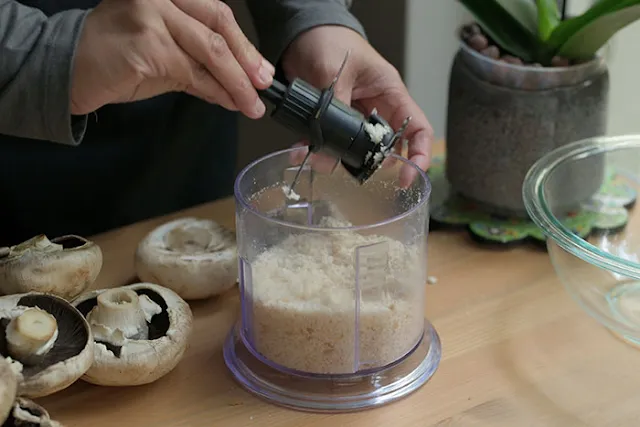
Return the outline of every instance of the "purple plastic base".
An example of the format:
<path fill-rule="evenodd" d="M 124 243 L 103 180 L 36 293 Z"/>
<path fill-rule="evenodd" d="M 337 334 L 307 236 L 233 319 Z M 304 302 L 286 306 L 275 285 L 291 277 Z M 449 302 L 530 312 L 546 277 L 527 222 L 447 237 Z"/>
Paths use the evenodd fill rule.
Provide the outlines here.
<path fill-rule="evenodd" d="M 240 333 L 240 325 L 236 325 L 227 337 L 224 347 L 224 358 L 227 366 L 237 381 L 249 392 L 274 404 L 298 410 L 316 412 L 349 412 L 368 409 L 390 403 L 406 396 L 417 390 L 431 378 L 439 366 L 441 355 L 441 344 L 437 333 L 430 322 L 426 321 L 423 337 L 415 348 L 402 359 L 386 367 L 350 375 L 317 375 L 301 373 L 294 373 L 280 369 L 274 363 L 268 363 L 248 349 Z"/>

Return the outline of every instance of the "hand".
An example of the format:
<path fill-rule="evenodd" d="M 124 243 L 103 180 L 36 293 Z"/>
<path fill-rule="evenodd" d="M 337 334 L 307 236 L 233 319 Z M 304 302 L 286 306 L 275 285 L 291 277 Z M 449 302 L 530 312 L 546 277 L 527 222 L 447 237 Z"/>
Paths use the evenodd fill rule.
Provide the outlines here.
<path fill-rule="evenodd" d="M 429 165 L 433 131 L 424 114 L 409 94 L 397 70 L 389 63 L 363 38 L 356 32 L 346 27 L 334 26 L 320 26 L 301 34 L 289 47 L 283 55 L 283 68 L 288 78 L 299 77 L 320 88 L 328 86 L 336 74 L 348 49 L 349 58 L 335 89 L 335 97 L 368 115 L 375 107 L 381 116 L 387 120 L 394 130 L 398 129 L 407 116 L 411 115 L 412 119 L 404 135 L 408 140 L 408 158 L 425 171 Z M 417 174 L 415 169 L 408 166 L 401 170 L 400 181 L 401 185 L 406 187 L 411 183 Z M 396 150 L 401 151 L 401 144 L 396 144 Z"/>
<path fill-rule="evenodd" d="M 87 17 L 76 52 L 72 77 L 71 114 L 87 114 L 106 104 L 146 99 L 167 92 L 182 91 L 235 111 L 240 111 L 251 118 L 261 118 L 265 111 L 265 106 L 258 96 L 256 88 L 263 89 L 271 85 L 275 68 L 264 59 L 241 31 L 230 8 L 220 0 L 103 0 Z"/>

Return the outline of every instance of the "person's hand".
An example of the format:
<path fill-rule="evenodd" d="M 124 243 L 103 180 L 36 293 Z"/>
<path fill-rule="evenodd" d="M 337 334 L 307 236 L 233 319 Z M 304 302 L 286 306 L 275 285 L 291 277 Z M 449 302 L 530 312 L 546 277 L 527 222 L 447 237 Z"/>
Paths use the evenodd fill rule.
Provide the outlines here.
<path fill-rule="evenodd" d="M 282 63 L 283 68 L 288 79 L 298 77 L 320 88 L 328 86 L 336 74 L 348 50 L 349 58 L 335 89 L 335 97 L 368 115 L 375 108 L 381 116 L 387 120 L 393 129 L 397 130 L 409 115 L 412 119 L 404 135 L 408 141 L 408 158 L 425 171 L 429 165 L 433 131 L 423 112 L 409 94 L 398 71 L 388 62 L 363 38 L 357 33 L 349 28 L 337 26 L 321 26 L 310 30 L 297 37 L 284 53 Z M 408 186 L 416 176 L 416 170 L 410 167 L 404 167 L 400 177 L 401 185 Z M 397 143 L 396 149 L 401 150 L 401 144 Z"/>
<path fill-rule="evenodd" d="M 87 15 L 76 52 L 71 83 L 71 113 L 80 115 L 92 112 L 106 104 L 141 100 L 168 92 L 182 91 L 232 110 L 241 112 L 251 118 L 261 118 L 266 109 L 256 90 L 270 87 L 275 69 L 262 56 L 241 31 L 229 6 L 218 0 L 104 0 Z"/>

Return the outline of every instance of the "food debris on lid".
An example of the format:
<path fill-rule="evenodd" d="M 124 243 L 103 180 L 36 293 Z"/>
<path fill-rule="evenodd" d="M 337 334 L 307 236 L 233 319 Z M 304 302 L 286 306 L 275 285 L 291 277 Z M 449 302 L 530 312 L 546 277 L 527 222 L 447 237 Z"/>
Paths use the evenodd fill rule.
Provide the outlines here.
<path fill-rule="evenodd" d="M 300 195 L 291 189 L 288 185 L 284 185 L 282 188 L 283 192 L 287 198 L 291 200 L 298 201 L 300 200 Z"/>
<path fill-rule="evenodd" d="M 379 123 L 374 124 L 367 122 L 364 123 L 364 128 L 370 138 L 374 143 L 379 144 L 387 134 L 391 132 L 391 129 L 383 124 Z"/>

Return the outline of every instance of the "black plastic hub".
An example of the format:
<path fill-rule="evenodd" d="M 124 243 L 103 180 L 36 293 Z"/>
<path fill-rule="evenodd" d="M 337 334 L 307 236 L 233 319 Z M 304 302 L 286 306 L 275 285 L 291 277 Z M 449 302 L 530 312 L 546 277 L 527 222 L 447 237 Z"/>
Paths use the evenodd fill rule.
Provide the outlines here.
<path fill-rule="evenodd" d="M 314 152 L 321 151 L 341 160 L 344 167 L 354 178 L 363 184 L 378 169 L 394 144 L 397 136 L 386 121 L 373 112 L 367 119 L 363 114 L 334 98 L 332 88 L 320 90 L 300 79 L 296 79 L 288 86 L 276 80 L 271 87 L 260 92 L 261 97 L 276 106 L 271 115 L 273 119 L 310 141 L 310 150 Z M 373 140 L 365 128 L 365 123 L 380 124 L 386 127 L 388 131 L 379 143 Z"/>

